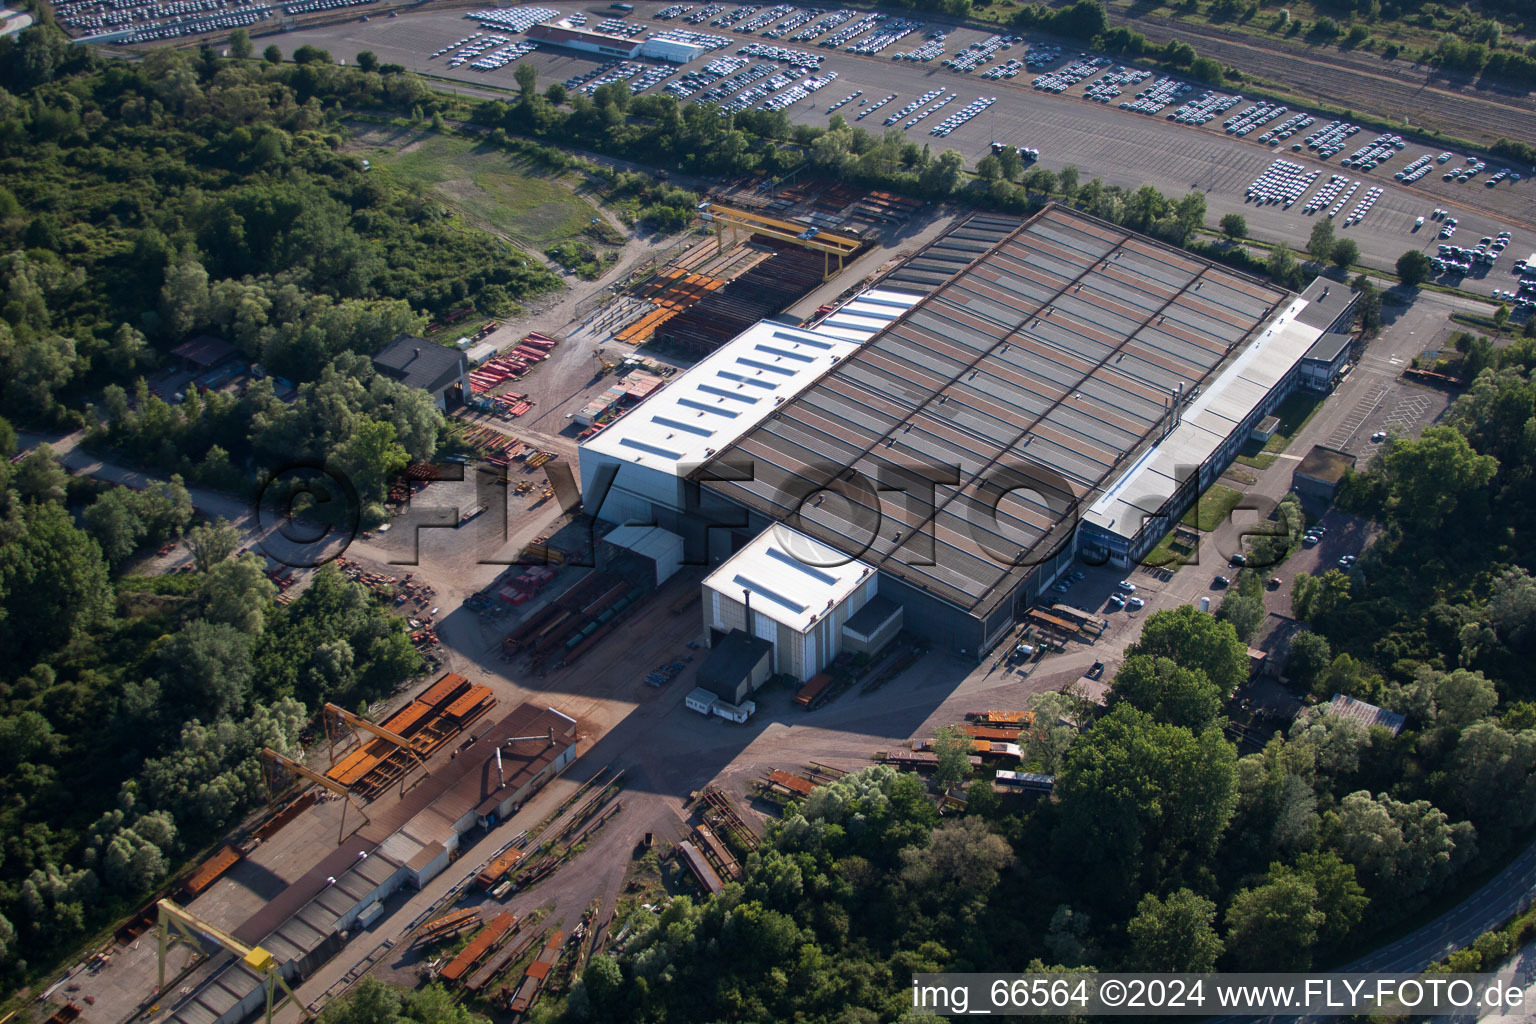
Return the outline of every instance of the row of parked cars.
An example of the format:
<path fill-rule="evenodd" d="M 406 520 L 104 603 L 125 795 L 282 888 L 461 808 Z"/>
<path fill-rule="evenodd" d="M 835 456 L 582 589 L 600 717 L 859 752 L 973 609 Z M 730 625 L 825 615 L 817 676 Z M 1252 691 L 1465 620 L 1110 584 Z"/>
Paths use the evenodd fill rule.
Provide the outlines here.
<path fill-rule="evenodd" d="M 83 34 L 95 34 L 138 25 L 146 32 L 196 22 L 211 22 L 237 14 L 256 13 L 263 18 L 271 9 L 271 5 L 219 0 L 166 0 L 162 2 L 136 3 L 129 0 L 67 0 L 54 6 L 54 14 L 57 21 L 69 30 Z M 253 22 L 244 21 L 237 24 L 249 24 Z"/>
<path fill-rule="evenodd" d="M 1056 94 L 1062 93 L 1072 86 L 1094 74 L 1099 68 L 1109 66 L 1112 62 L 1107 58 L 1091 58 L 1084 54 L 1080 54 L 1078 59 L 1068 66 L 1052 72 L 1038 76 L 1032 81 L 1035 89 Z"/>
<path fill-rule="evenodd" d="M 945 91 L 939 88 L 925 93 L 896 112 L 888 116 L 882 124 L 887 127 L 893 126 L 903 118 L 907 117 L 920 108 L 936 99 Z"/>
<path fill-rule="evenodd" d="M 910 35 L 921 30 L 925 26 L 921 22 L 900 18 L 893 18 L 881 26 L 878 31 L 847 45 L 846 52 L 865 55 L 873 55 L 879 53 Z"/>
<path fill-rule="evenodd" d="M 754 42 L 746 45 L 736 51 L 739 55 L 769 59 L 784 62 L 793 66 L 813 69 L 819 67 L 824 60 L 824 56 L 786 47 Z"/>
<path fill-rule="evenodd" d="M 1197 126 L 1204 125 L 1229 109 L 1241 100 L 1241 96 L 1223 94 L 1208 90 L 1199 96 L 1184 103 L 1169 115 L 1168 119 L 1179 123 Z"/>
<path fill-rule="evenodd" d="M 884 106 L 897 99 L 897 94 L 890 94 L 885 97 L 865 107 L 855 118 L 856 121 L 860 121 Z M 859 105 L 864 106 L 863 101 Z"/>
<path fill-rule="evenodd" d="M 1495 236 L 1484 236 L 1476 247 L 1463 247 L 1441 242 L 1437 247 L 1437 255 L 1431 258 L 1431 265 L 1436 271 L 1465 274 L 1477 266 L 1493 266 L 1509 243 L 1511 233 L 1504 231 Z"/>
<path fill-rule="evenodd" d="M 1255 201 L 1260 205 L 1283 204 L 1287 209 L 1302 196 L 1320 174 L 1317 170 L 1310 170 L 1298 163 L 1283 159 L 1277 159 L 1251 183 L 1245 194 L 1245 201 Z"/>
<path fill-rule="evenodd" d="M 996 97 L 983 97 L 969 103 L 959 111 L 951 115 L 937 125 L 930 129 L 930 134 L 939 137 L 946 137 L 959 127 L 997 102 Z"/>
<path fill-rule="evenodd" d="M 687 72 L 678 79 L 664 87 L 664 91 L 676 96 L 680 100 L 690 98 L 693 94 L 704 90 L 720 79 L 733 74 L 749 63 L 743 58 L 726 56 L 714 58 L 701 68 Z"/>

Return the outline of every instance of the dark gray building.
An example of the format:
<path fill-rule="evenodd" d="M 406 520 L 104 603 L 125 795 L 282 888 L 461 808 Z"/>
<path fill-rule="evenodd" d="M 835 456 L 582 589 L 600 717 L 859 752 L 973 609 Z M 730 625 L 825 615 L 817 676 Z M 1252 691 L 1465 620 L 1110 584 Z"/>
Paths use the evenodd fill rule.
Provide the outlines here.
<path fill-rule="evenodd" d="M 382 374 L 409 386 L 429 392 L 441 410 L 461 403 L 469 390 L 467 357 L 461 351 L 407 335 L 401 335 L 373 357 L 374 367 Z"/>

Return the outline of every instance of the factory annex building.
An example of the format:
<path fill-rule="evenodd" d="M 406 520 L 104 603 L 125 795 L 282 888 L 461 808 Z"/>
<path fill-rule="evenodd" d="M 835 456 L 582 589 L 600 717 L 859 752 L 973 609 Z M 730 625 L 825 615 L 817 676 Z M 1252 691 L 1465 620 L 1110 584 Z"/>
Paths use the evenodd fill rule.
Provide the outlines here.
<path fill-rule="evenodd" d="M 1129 567 L 1146 554 L 1231 461 L 1255 425 L 1300 384 L 1304 362 L 1322 335 L 1346 326 L 1353 314 L 1352 292 L 1320 282 L 1301 296 L 1072 210 L 1051 206 L 1027 221 L 976 215 L 931 243 L 808 332 L 766 323 L 735 339 L 582 447 L 582 475 L 589 511 L 613 522 L 652 522 L 709 536 L 701 550 L 719 562 L 724 541 L 735 553 L 705 581 L 706 616 L 713 631 L 739 629 L 783 643 L 785 630 L 796 633 L 775 667 L 805 679 L 842 649 L 844 623 L 876 596 L 904 611 L 904 626 L 978 660 L 1075 557 Z M 594 509 L 591 487 L 601 465 L 612 499 Z M 777 564 L 796 552 L 808 573 L 779 572 Z M 777 541 L 754 540 L 771 527 Z"/>

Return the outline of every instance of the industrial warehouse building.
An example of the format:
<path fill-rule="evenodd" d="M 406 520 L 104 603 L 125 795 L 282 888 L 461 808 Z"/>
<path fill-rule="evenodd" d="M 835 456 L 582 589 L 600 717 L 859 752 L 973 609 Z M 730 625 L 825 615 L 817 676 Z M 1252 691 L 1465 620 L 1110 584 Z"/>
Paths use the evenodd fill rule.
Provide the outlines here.
<path fill-rule="evenodd" d="M 447 867 L 466 833 L 504 819 L 576 758 L 576 721 L 554 709 L 522 704 L 489 727 L 478 727 L 472 740 L 454 757 L 417 781 L 401 800 L 377 814 L 242 924 L 228 930 L 238 941 L 270 951 L 281 965 L 286 979 L 293 985 L 334 956 L 355 929 L 365 927 L 382 914 L 384 901 L 404 886 L 419 888 Z M 165 1021 L 177 1024 L 240 1024 L 265 1003 L 262 978 L 228 955 L 184 996 Z"/>
<path fill-rule="evenodd" d="M 713 641 L 739 629 L 773 644 L 773 672 L 807 681 L 843 649 L 843 626 L 876 595 L 878 580 L 872 566 L 781 524 L 763 531 L 703 581 L 704 624 Z"/>
<path fill-rule="evenodd" d="M 578 27 L 562 22 L 553 24 L 543 23 L 530 26 L 525 33 L 529 39 L 542 43 L 614 58 L 630 59 L 644 57 L 681 64 L 694 60 L 706 51 L 705 47 L 680 37 L 673 33 L 658 33 L 645 40 L 637 40 Z"/>
<path fill-rule="evenodd" d="M 705 620 L 715 634 L 740 628 L 775 641 L 775 670 L 806 678 L 846 644 L 845 624 L 869 643 L 891 618 L 870 624 L 854 617 L 876 595 L 903 611 L 905 628 L 978 659 L 1076 556 L 1129 567 L 1146 554 L 1231 461 L 1253 430 L 1303 379 L 1301 368 L 1311 355 L 1334 377 L 1342 349 L 1319 338 L 1348 326 L 1355 294 L 1339 284 L 1318 283 L 1300 296 L 1086 215 L 1053 205 L 1027 221 L 976 215 L 932 242 L 878 281 L 873 294 L 898 299 L 885 319 L 864 323 L 840 309 L 814 329 L 850 346 L 802 363 L 770 401 L 730 406 L 735 415 L 722 419 L 721 366 L 706 360 L 582 447 L 583 484 L 606 462 L 614 484 L 597 514 L 620 522 L 638 514 L 684 534 L 708 521 L 739 551 L 705 581 Z M 745 357 L 789 328 L 763 323 L 715 354 L 724 362 Z M 799 578 L 770 564 L 799 551 L 813 553 Z M 841 594 L 850 565 L 866 583 Z M 818 620 L 839 613 L 835 628 Z"/>

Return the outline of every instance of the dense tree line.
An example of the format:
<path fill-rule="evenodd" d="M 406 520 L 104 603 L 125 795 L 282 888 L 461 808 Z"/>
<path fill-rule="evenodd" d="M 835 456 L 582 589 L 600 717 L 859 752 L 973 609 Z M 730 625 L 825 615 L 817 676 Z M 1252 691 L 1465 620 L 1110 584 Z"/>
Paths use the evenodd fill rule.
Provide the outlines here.
<path fill-rule="evenodd" d="M 301 733 L 325 699 L 352 704 L 388 694 L 421 666 L 400 619 L 389 615 L 364 589 L 327 568 L 296 601 L 280 606 L 255 554 L 235 555 L 239 535 L 223 524 L 191 526 L 192 501 L 178 479 L 145 490 L 78 487 L 43 449 L 12 465 L 14 434 L 0 420 L 0 544 L 0 789 L 14 796 L 0 806 L 0 975 L 17 982 L 129 908 L 184 861 L 265 797 L 256 758 L 263 746 L 294 753 Z M 200 568 L 194 573 L 150 578 L 112 574 L 140 545 L 185 531 Z"/>
<path fill-rule="evenodd" d="M 411 106 L 429 97 L 415 75 L 371 73 L 316 64 L 285 66 L 160 50 L 138 64 L 94 59 L 46 22 L 0 42 L 0 280 L 6 299 L 0 307 L 0 412 L 32 423 L 67 422 L 109 382 L 129 388 L 175 344 L 200 330 L 224 334 L 273 373 L 301 382 L 317 379 L 336 354 L 371 351 L 402 331 L 420 331 L 426 319 L 478 301 L 501 306 L 556 284 L 555 277 L 502 241 L 458 223 L 429 192 L 392 186 L 343 151 L 342 107 Z"/>

